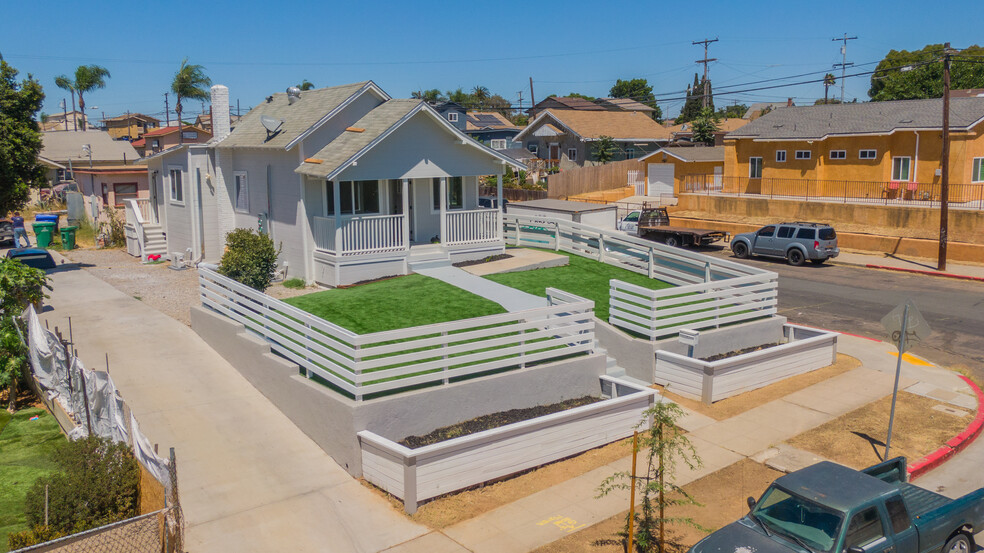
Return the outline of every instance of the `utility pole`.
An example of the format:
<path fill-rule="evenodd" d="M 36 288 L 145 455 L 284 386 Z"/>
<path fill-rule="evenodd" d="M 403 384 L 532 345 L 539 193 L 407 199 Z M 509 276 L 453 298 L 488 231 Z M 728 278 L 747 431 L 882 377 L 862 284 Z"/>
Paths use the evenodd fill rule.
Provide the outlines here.
<path fill-rule="evenodd" d="M 948 229 L 948 205 L 949 183 L 949 161 L 950 139 L 949 133 L 950 78 L 951 56 L 956 50 L 951 49 L 949 41 L 944 45 L 943 60 L 943 104 L 942 127 L 941 176 L 941 200 L 938 271 L 946 271 Z"/>
<path fill-rule="evenodd" d="M 169 127 L 170 125 L 169 113 L 168 94 L 166 91 L 164 94 L 165 101 L 165 105 L 166 127 Z"/>
<path fill-rule="evenodd" d="M 519 92 L 518 90 L 519 106 L 519 111 L 522 112 L 523 97 L 522 96 L 523 92 L 521 89 Z"/>
<path fill-rule="evenodd" d="M 717 42 L 718 38 L 713 39 L 707 39 L 700 41 L 693 41 L 692 44 L 695 45 L 702 44 L 704 47 L 704 58 L 695 62 L 703 64 L 703 80 L 702 103 L 702 108 L 707 108 L 709 103 L 708 86 L 708 62 L 717 61 L 717 58 L 708 58 L 708 47 L 710 43 Z"/>
<path fill-rule="evenodd" d="M 846 67 L 855 65 L 852 63 L 848 63 L 846 59 L 847 41 L 858 39 L 857 35 L 853 37 L 848 37 L 846 32 L 843 37 L 837 38 L 833 38 L 832 41 L 843 41 L 843 44 L 841 48 L 842 58 L 842 63 L 838 64 L 834 64 L 834 68 L 840 67 L 842 71 L 841 80 L 841 102 L 843 105 L 845 98 L 845 83 L 844 81 L 846 73 Z"/>
<path fill-rule="evenodd" d="M 534 109 L 536 104 L 533 86 L 533 82 L 532 77 L 529 77 L 529 81 L 531 94 L 530 93 L 531 101 L 530 119 L 535 119 L 535 113 Z"/>

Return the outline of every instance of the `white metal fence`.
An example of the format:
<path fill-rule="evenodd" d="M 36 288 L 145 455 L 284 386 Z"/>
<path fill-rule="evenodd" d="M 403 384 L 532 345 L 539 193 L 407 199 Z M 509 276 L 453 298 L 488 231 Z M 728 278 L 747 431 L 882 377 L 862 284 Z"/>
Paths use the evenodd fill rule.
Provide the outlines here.
<path fill-rule="evenodd" d="M 778 274 L 766 272 L 764 273 L 659 290 L 655 290 L 612 279 L 610 283 L 610 299 L 609 322 L 614 325 L 654 339 L 672 336 L 682 328 L 699 330 L 771 316 L 777 313 L 778 287 Z"/>
<path fill-rule="evenodd" d="M 655 390 L 602 375 L 603 384 L 612 390 L 611 399 L 414 449 L 410 449 L 367 430 L 358 433 L 362 453 L 363 475 L 369 481 L 404 501 L 406 511 L 411 514 L 416 510 L 418 502 L 545 464 L 630 436 L 640 421 L 642 412 L 653 405 Z"/>
<path fill-rule="evenodd" d="M 443 384 L 591 352 L 594 348 L 593 302 L 557 290 L 547 289 L 553 304 L 542 308 L 368 334 L 357 334 L 241 284 L 202 266 L 199 270 L 202 304 L 240 323 L 269 342 L 273 350 L 303 367 L 309 377 L 316 377 L 357 400 L 376 395 L 404 391 L 418 387 Z"/>
<path fill-rule="evenodd" d="M 447 236 L 442 238 L 445 245 L 452 245 L 478 243 L 501 240 L 502 234 L 502 226 L 499 221 L 499 209 L 479 209 L 464 211 L 451 211 L 446 213 L 446 230 Z"/>

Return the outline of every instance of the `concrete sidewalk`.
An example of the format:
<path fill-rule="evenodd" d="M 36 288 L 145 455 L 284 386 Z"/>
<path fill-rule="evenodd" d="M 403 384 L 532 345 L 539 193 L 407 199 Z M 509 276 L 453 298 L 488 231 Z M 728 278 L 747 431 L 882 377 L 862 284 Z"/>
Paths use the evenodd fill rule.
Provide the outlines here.
<path fill-rule="evenodd" d="M 935 276 L 953 277 L 980 280 L 984 280 L 984 265 L 977 265 L 966 263 L 947 263 L 946 271 L 937 271 L 937 260 L 887 254 L 880 254 L 842 251 L 838 257 L 833 259 L 830 263 L 902 271 Z"/>
<path fill-rule="evenodd" d="M 69 316 L 72 320 L 72 330 L 80 358 L 90 367 L 103 368 L 104 353 L 109 354 L 112 377 L 148 437 L 166 452 L 168 447 L 175 447 L 182 505 L 186 519 L 186 550 L 194 552 L 345 551 L 376 552 L 425 534 L 429 530 L 410 521 L 387 502 L 352 478 L 188 327 L 110 286 L 85 270 L 58 269 L 49 276 L 54 290 L 42 316 L 53 329 L 56 325 L 67 334 Z"/>
<path fill-rule="evenodd" d="M 684 485 L 748 457 L 758 457 L 777 444 L 890 394 L 893 388 L 896 358 L 891 356 L 891 344 L 842 334 L 837 351 L 860 359 L 863 366 L 722 421 L 694 414 L 688 417 L 683 424 L 704 466 L 693 470 L 680 466 L 676 484 Z M 598 485 L 615 471 L 629 471 L 631 459 L 627 457 L 469 520 L 398 546 L 389 551 L 405 553 L 500 552 L 525 552 L 561 538 L 569 533 L 602 521 L 627 509 L 627 492 L 596 498 Z M 904 357 L 900 388 L 934 397 L 956 395 L 956 405 L 965 398 L 973 401 L 968 388 L 956 375 L 915 357 Z M 554 524 L 554 516 L 565 520 L 563 525 Z"/>

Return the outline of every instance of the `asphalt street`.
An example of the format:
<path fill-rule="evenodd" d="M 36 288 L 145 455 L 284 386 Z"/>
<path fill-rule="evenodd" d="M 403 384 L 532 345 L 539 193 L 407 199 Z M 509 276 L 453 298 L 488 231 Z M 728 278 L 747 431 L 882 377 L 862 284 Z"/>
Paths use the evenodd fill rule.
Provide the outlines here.
<path fill-rule="evenodd" d="M 790 266 L 783 261 L 760 258 L 739 261 L 777 272 L 780 276 L 779 311 L 793 322 L 837 330 L 879 339 L 887 339 L 886 333 L 880 323 L 881 318 L 907 298 L 911 298 L 934 331 L 927 339 L 914 345 L 910 351 L 949 368 L 968 370 L 980 378 L 984 377 L 984 283 L 843 265 L 834 262 L 819 266 L 809 264 L 799 267 Z M 727 248 L 713 247 L 702 249 L 703 253 L 738 261 Z"/>

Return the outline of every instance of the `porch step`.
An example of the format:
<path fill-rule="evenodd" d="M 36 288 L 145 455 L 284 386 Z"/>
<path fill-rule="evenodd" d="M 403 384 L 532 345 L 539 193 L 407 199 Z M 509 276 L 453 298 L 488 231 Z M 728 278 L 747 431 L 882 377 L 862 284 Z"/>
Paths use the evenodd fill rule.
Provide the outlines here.
<path fill-rule="evenodd" d="M 451 266 L 451 262 L 449 257 L 445 258 L 441 258 L 420 260 L 414 260 L 408 261 L 409 269 L 414 272 L 417 272 L 428 269 Z"/>
<path fill-rule="evenodd" d="M 451 266 L 450 255 L 447 250 L 437 243 L 432 245 L 420 245 L 411 247 L 408 258 L 408 265 L 411 271 L 415 272 L 419 269 L 424 269 L 448 266 Z"/>

